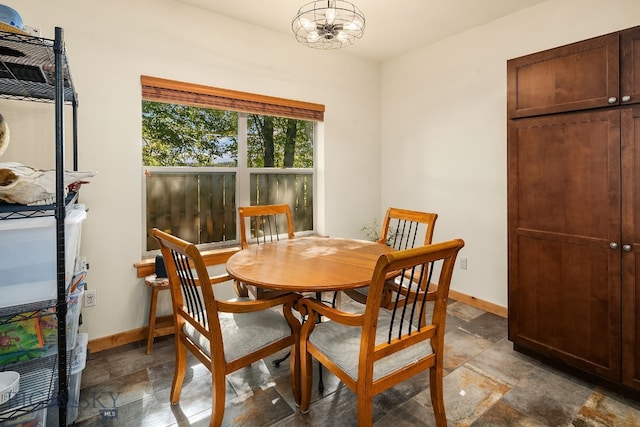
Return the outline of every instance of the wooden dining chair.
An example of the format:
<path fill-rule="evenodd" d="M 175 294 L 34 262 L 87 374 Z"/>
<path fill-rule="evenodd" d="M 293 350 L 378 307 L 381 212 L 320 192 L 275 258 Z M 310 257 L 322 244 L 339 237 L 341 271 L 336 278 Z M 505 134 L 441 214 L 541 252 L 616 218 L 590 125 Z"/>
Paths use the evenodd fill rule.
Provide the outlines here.
<path fill-rule="evenodd" d="M 387 211 L 381 228 L 381 232 L 377 242 L 390 246 L 397 250 L 402 250 L 412 248 L 418 246 L 431 244 L 435 225 L 438 215 L 434 213 L 416 211 L 390 207 Z M 369 288 L 365 287 L 346 291 L 345 292 L 350 298 L 365 305 Z M 392 296 L 387 287 L 382 304 L 384 307 L 389 306 Z"/>
<path fill-rule="evenodd" d="M 464 244 L 461 239 L 398 251 L 380 256 L 374 269 L 364 312 L 360 313 L 344 312 L 320 301 L 309 298 L 302 298 L 297 304 L 307 312 L 309 320 L 301 326 L 301 385 L 302 391 L 301 412 L 309 412 L 311 394 L 312 372 L 311 365 L 313 357 L 334 374 L 357 395 L 358 426 L 372 426 L 373 396 L 421 372 L 429 370 L 429 383 L 431 399 L 437 426 L 447 426 L 443 396 L 443 365 L 446 310 L 451 279 L 457 254 Z M 397 271 L 406 304 L 396 310 L 380 309 L 387 275 Z M 417 285 L 425 274 L 433 276 L 426 282 L 436 284 L 436 291 L 432 298 L 433 310 L 430 316 L 426 316 L 428 289 L 422 289 Z M 317 323 L 313 321 L 321 315 L 332 321 Z"/>
<path fill-rule="evenodd" d="M 244 250 L 251 244 L 262 244 L 277 241 L 281 239 L 291 239 L 295 238 L 293 221 L 289 205 L 287 204 L 251 206 L 238 207 L 241 246 Z M 246 284 L 236 283 L 234 286 L 239 296 L 247 296 L 250 292 L 256 300 L 264 298 L 267 293 L 271 295 L 274 291 L 269 291 Z"/>
<path fill-rule="evenodd" d="M 251 244 L 263 244 L 280 240 L 281 239 L 291 239 L 295 238 L 293 221 L 289 205 L 287 204 L 251 206 L 238 207 L 240 226 L 241 247 L 245 249 Z M 250 293 L 258 300 L 274 294 L 280 294 L 283 292 L 266 290 L 261 288 L 237 282 L 234 285 L 237 294 L 246 296 Z M 321 392 L 325 389 L 322 374 L 322 367 L 319 365 L 319 377 L 318 388 Z M 282 357 L 273 361 L 274 366 L 279 366 L 289 355 Z M 319 300 L 321 297 L 321 293 L 318 292 L 314 294 Z"/>
<path fill-rule="evenodd" d="M 231 280 L 227 274 L 211 277 L 197 247 L 193 244 L 154 228 L 152 235 L 159 241 L 169 280 L 172 302 L 176 342 L 176 360 L 170 399 L 172 405 L 178 404 L 187 366 L 187 351 L 191 353 L 212 372 L 212 413 L 209 426 L 221 426 L 224 414 L 226 389 L 226 375 L 281 350 L 290 349 L 291 354 L 290 363 L 291 385 L 296 402 L 300 402 L 299 373 L 299 338 L 300 324 L 291 311 L 298 297 L 292 294 L 256 301 L 247 298 L 229 301 L 217 300 L 214 293 L 215 285 Z M 279 313 L 275 307 L 282 307 Z"/>

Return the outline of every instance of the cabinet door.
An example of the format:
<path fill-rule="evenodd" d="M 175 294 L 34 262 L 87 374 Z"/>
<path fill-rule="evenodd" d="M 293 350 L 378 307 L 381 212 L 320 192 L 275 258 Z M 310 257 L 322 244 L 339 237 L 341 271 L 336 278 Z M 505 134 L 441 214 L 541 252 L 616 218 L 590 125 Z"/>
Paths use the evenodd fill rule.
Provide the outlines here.
<path fill-rule="evenodd" d="M 622 259 L 623 264 L 622 277 L 622 335 L 623 339 L 622 350 L 622 380 L 624 384 L 640 390 L 640 105 L 622 109 L 621 117 L 622 121 L 622 171 L 623 207 L 622 224 L 623 228 L 622 243 L 628 247 L 623 246 Z"/>
<path fill-rule="evenodd" d="M 621 58 L 621 104 L 636 103 L 640 103 L 640 27 L 636 27 L 621 32 L 620 40 Z"/>
<path fill-rule="evenodd" d="M 566 111 L 572 111 L 617 104 L 619 95 L 619 34 L 615 33 L 556 48 L 507 61 L 508 83 L 508 118 L 533 116 Z"/>
<path fill-rule="evenodd" d="M 621 250 L 611 248 L 611 243 L 620 243 L 620 111 L 602 110 L 514 120 L 509 123 L 508 147 L 509 291 L 509 338 L 515 344 L 589 372 L 616 381 L 620 381 L 620 266 Z"/>

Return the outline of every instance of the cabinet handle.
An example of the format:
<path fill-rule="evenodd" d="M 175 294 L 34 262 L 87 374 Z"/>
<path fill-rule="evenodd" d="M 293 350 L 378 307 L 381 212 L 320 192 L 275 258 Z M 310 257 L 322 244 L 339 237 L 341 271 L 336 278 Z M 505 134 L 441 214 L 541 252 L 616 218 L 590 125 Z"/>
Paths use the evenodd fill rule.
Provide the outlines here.
<path fill-rule="evenodd" d="M 630 252 L 632 250 L 632 246 L 628 244 L 624 244 L 626 245 L 623 245 L 622 250 L 626 252 Z"/>
<path fill-rule="evenodd" d="M 617 102 L 617 98 L 615 97 L 612 97 L 608 98 L 608 103 L 611 104 L 615 104 Z"/>
<path fill-rule="evenodd" d="M 615 250 L 616 249 L 619 247 L 618 243 L 614 242 L 611 242 L 609 246 L 610 246 L 610 248 Z"/>
<path fill-rule="evenodd" d="M 629 95 L 625 95 L 622 97 L 622 101 L 625 102 L 629 102 L 631 98 L 631 96 Z"/>

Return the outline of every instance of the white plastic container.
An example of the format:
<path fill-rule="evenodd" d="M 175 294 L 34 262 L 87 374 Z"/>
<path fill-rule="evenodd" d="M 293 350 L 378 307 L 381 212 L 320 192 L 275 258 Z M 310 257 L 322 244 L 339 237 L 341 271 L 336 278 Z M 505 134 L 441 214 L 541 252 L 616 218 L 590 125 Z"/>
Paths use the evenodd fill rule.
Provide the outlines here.
<path fill-rule="evenodd" d="M 57 251 L 56 238 L 56 221 L 54 216 L 44 217 L 0 220 L 0 308 L 5 307 L 47 300 L 55 300 L 57 296 L 56 288 L 57 266 L 56 255 Z M 65 220 L 65 267 L 67 286 L 72 278 L 75 262 L 79 252 L 81 233 L 81 226 L 87 215 L 83 205 L 77 205 L 67 212 Z"/>
<path fill-rule="evenodd" d="M 20 379 L 20 373 L 13 371 L 4 371 L 0 373 L 0 406 L 17 395 L 19 391 Z"/>
<path fill-rule="evenodd" d="M 86 362 L 88 339 L 88 333 L 80 333 L 78 336 L 70 367 L 69 396 L 67 408 L 67 424 L 72 424 L 76 419 L 78 415 L 81 378 L 82 372 L 86 366 Z"/>

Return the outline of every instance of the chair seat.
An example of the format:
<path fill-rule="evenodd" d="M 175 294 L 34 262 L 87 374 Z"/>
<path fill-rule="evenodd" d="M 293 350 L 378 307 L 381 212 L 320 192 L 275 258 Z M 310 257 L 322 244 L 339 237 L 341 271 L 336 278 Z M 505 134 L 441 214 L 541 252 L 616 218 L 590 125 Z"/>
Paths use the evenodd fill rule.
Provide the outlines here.
<path fill-rule="evenodd" d="M 309 337 L 309 341 L 350 376 L 354 380 L 358 378 L 358 366 L 362 328 L 346 326 L 335 322 L 330 321 L 316 324 L 314 331 Z M 431 344 L 425 340 L 415 345 L 411 346 L 388 357 L 381 359 L 374 364 L 374 381 L 381 378 L 418 360 L 432 354 Z M 388 338 L 389 325 L 392 318 L 392 312 L 380 309 L 378 325 L 376 332 L 376 345 L 386 342 Z M 394 323 L 394 330 L 397 330 L 398 323 Z M 406 330 L 407 326 L 406 321 L 402 330 Z M 410 330 L 417 330 L 412 325 Z"/>
<path fill-rule="evenodd" d="M 240 313 L 219 313 L 220 324 L 224 345 L 224 352 L 226 361 L 231 361 L 264 347 L 276 341 L 291 335 L 291 329 L 284 316 L 273 310 L 263 310 L 258 312 Z M 205 337 L 189 323 L 184 323 L 183 332 L 194 341 L 207 355 L 211 356 L 209 340 Z"/>

